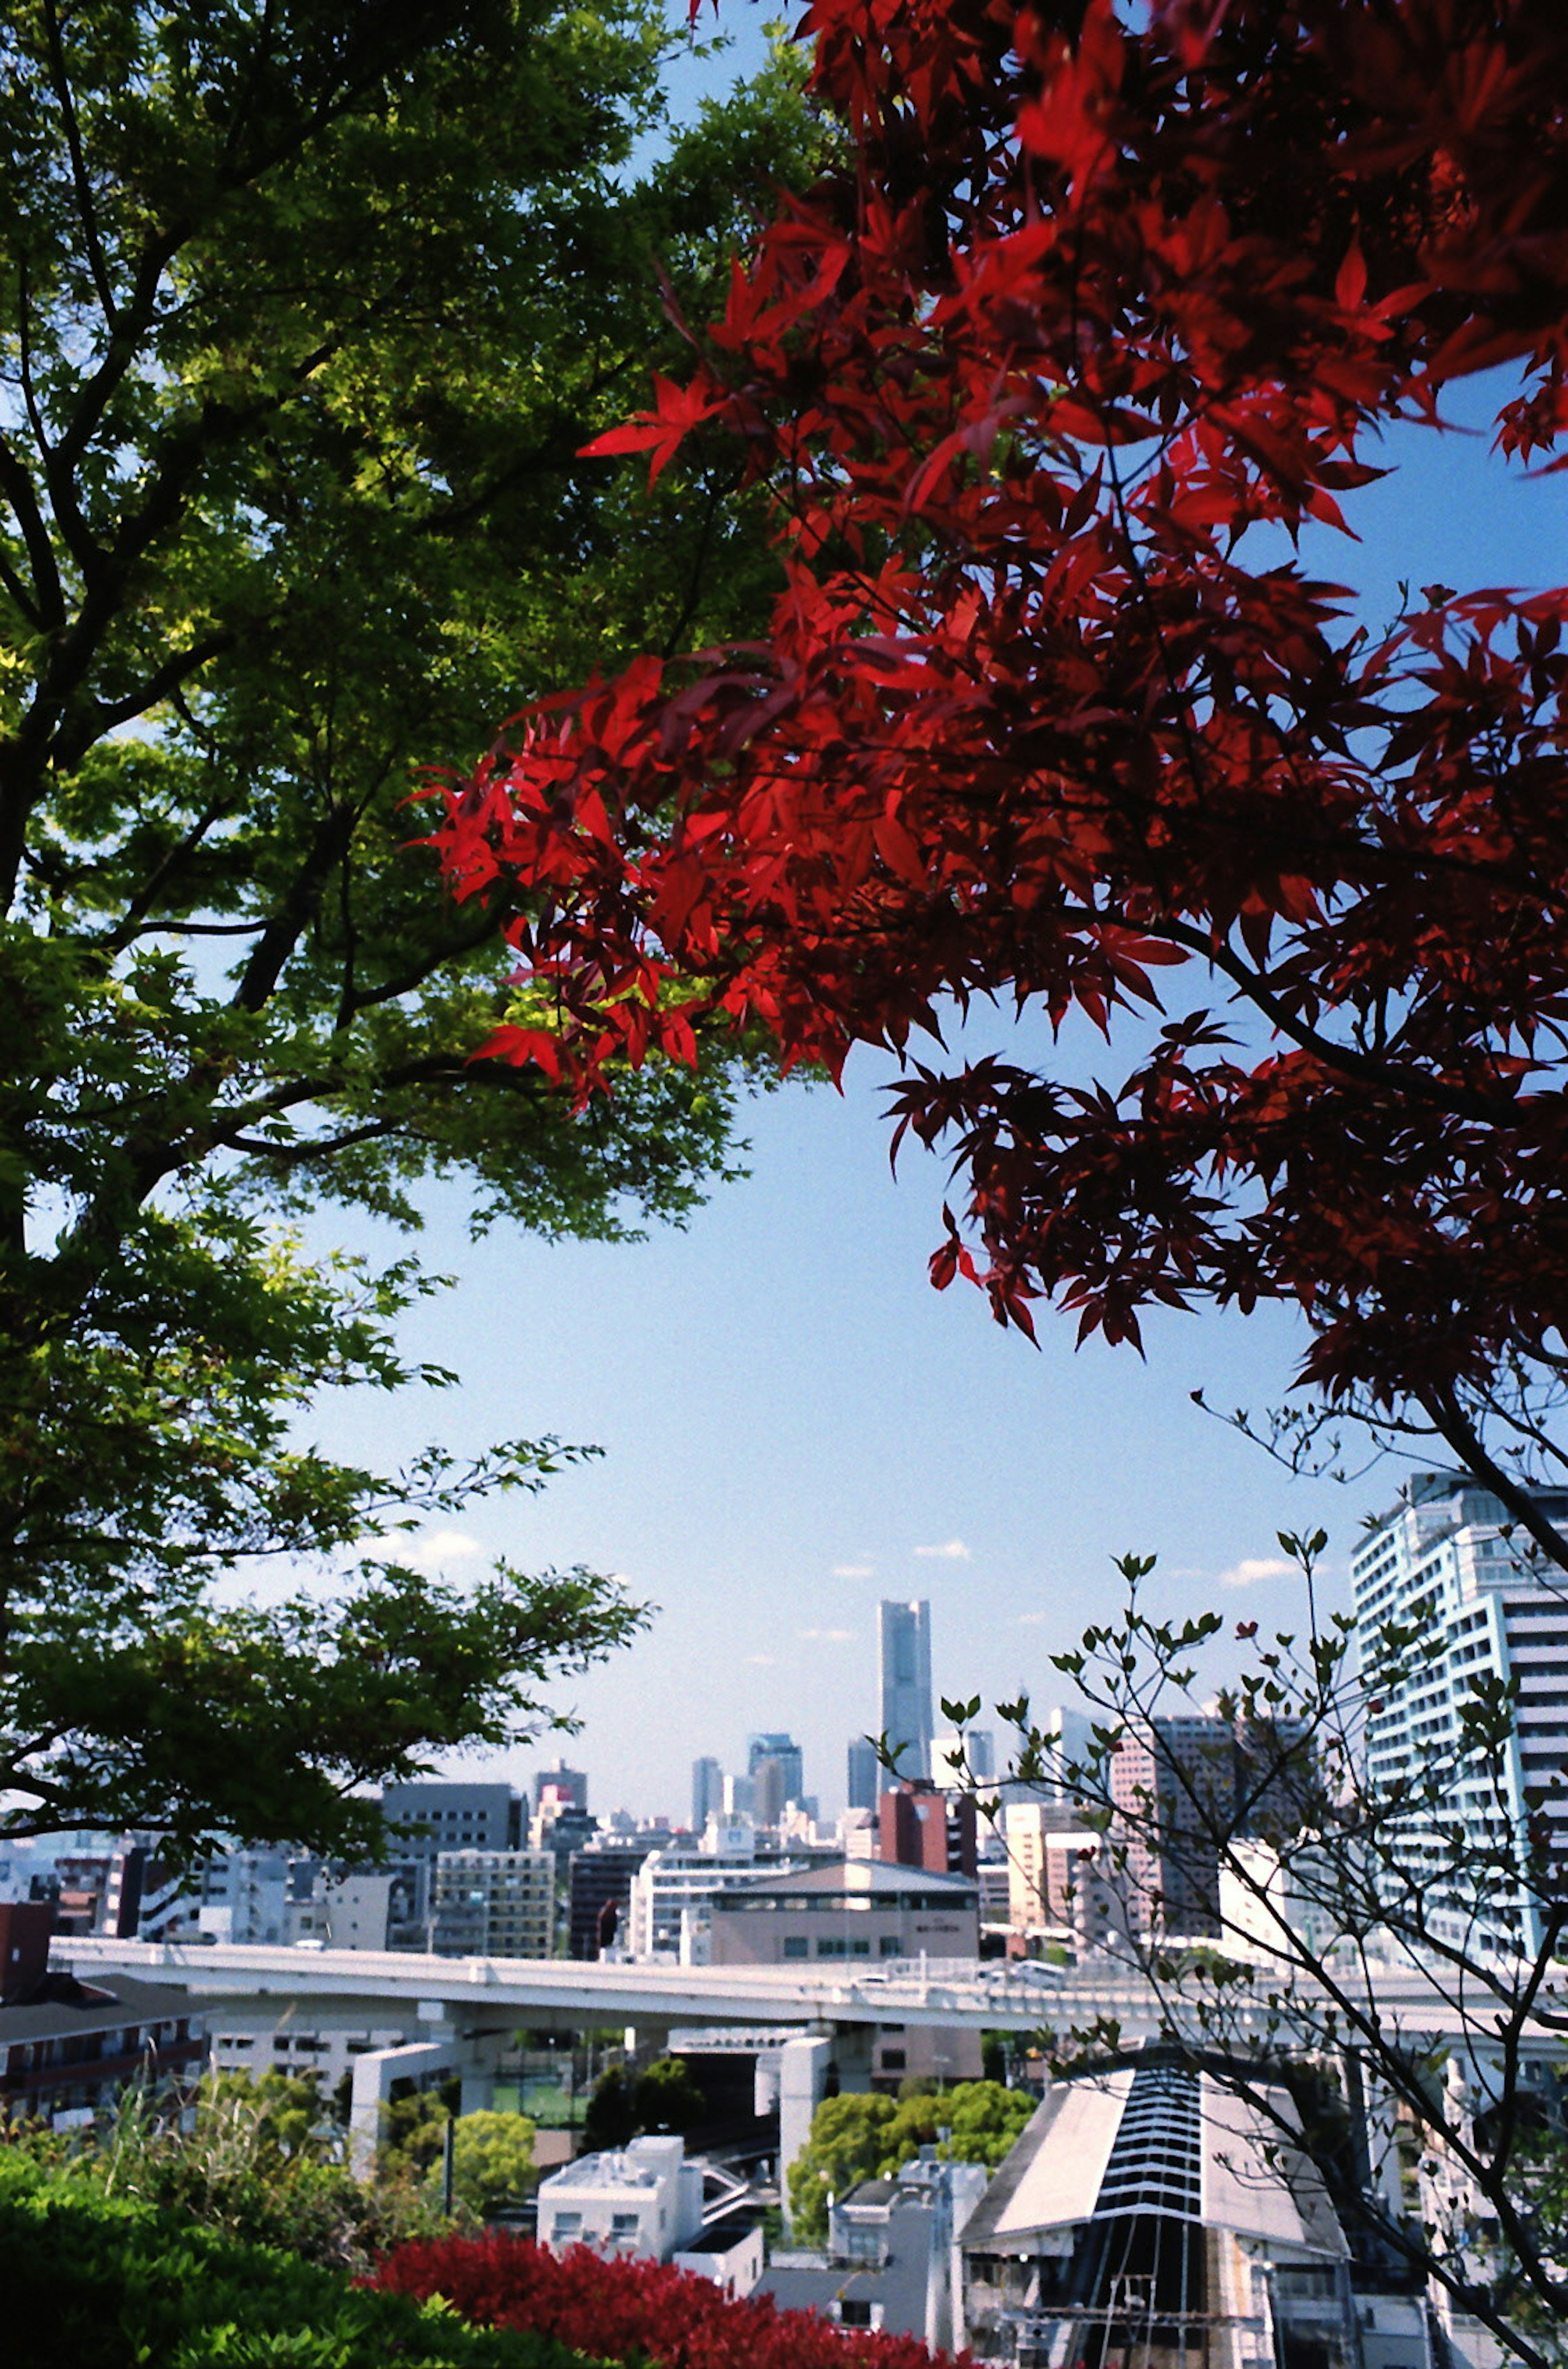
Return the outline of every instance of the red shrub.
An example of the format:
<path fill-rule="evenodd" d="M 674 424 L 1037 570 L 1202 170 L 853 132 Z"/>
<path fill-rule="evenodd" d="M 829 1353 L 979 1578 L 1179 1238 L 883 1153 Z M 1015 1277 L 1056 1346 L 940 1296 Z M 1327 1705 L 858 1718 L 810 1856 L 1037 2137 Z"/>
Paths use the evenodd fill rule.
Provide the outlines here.
<path fill-rule="evenodd" d="M 937 2369 L 944 2360 L 914 2339 L 841 2330 L 809 2312 L 779 2310 L 766 2295 L 729 2300 L 705 2278 L 657 2263 L 604 2258 L 580 2246 L 561 2258 L 529 2241 L 494 2230 L 482 2236 L 406 2243 L 379 2265 L 374 2283 L 424 2298 L 440 2294 L 471 2322 L 533 2330 L 601 2360 L 651 2359 L 664 2369 Z"/>

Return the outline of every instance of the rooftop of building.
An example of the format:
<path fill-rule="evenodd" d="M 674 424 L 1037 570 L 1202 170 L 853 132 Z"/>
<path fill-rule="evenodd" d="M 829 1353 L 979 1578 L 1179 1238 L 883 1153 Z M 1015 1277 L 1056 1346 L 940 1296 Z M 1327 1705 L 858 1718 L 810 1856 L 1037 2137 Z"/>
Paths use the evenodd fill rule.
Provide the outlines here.
<path fill-rule="evenodd" d="M 817 2263 L 796 2265 L 788 2261 L 770 2264 L 754 2293 L 770 2295 L 780 2308 L 826 2312 L 831 2305 L 880 2304 L 883 2314 L 883 2333 L 924 2338 L 933 2217 L 928 2205 L 919 2201 L 900 2200 L 890 2210 L 887 2260 L 880 2265 L 833 2263 L 825 2256 Z"/>
<path fill-rule="evenodd" d="M 753 1883 L 730 1886 L 724 1896 L 727 1908 L 737 1909 L 774 1900 L 831 1899 L 904 1906 L 913 1899 L 959 1907 L 973 1905 L 976 1897 L 976 1880 L 878 1860 L 838 1857 L 811 1867 L 783 1874 L 761 1873 Z"/>
<path fill-rule="evenodd" d="M 0 2048 L 31 2042 L 121 2028 L 129 2023 L 151 2024 L 200 2016 L 211 2003 L 174 1986 L 151 1985 L 126 1975 L 115 1975 L 111 1983 L 88 1985 L 65 1973 L 50 1973 L 39 1995 L 17 2005 L 0 2006 Z"/>
<path fill-rule="evenodd" d="M 1089 2222 L 1143 2213 L 1230 2231 L 1282 2251 L 1334 2260 L 1347 2254 L 1345 2241 L 1318 2175 L 1288 2139 L 1295 2116 L 1287 2092 L 1267 2091 L 1267 2111 L 1238 2096 L 1209 2073 L 1179 2066 L 1150 2054 L 1108 2071 L 1052 2085 L 961 2234 L 966 2250 L 1024 2256 L 1070 2252 L 1077 2231 Z"/>
<path fill-rule="evenodd" d="M 578 2192 L 601 2194 L 614 2191 L 649 2192 L 684 2162 L 684 2143 L 680 2137 L 650 2134 L 631 2140 L 624 2148 L 605 2150 L 583 2156 L 551 2174 L 541 2185 L 540 2193 L 555 2200 Z"/>
<path fill-rule="evenodd" d="M 717 2220 L 704 2225 L 698 2236 L 679 2249 L 683 2254 L 722 2254 L 750 2237 L 758 2227 L 761 2216 L 758 2212 L 738 2208 Z"/>

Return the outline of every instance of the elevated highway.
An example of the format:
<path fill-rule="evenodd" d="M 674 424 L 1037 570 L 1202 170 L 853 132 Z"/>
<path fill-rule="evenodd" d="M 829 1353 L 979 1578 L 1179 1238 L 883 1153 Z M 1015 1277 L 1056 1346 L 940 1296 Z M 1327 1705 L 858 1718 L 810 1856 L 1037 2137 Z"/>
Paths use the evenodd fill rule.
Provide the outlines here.
<path fill-rule="evenodd" d="M 406 2022 L 411 2033 L 434 2020 L 488 2028 L 569 2031 L 626 2023 L 658 2031 L 696 2025 L 812 2030 L 979 2025 L 990 2031 L 1065 2031 L 1104 2017 L 1117 2020 L 1128 2041 L 1157 2036 L 1168 2017 L 1159 1990 L 1147 1979 L 1114 1962 L 1091 1960 L 1075 1967 L 956 1959 L 890 1962 L 851 1974 L 835 1967 L 678 1966 L 654 1963 L 494 1958 L 235 1945 L 150 1943 L 65 1936 L 54 1943 L 54 1956 L 86 1978 L 116 1969 L 239 2007 L 290 2003 L 328 2020 Z M 1416 2045 L 1474 2042 L 1478 2029 L 1494 2029 L 1485 1996 L 1456 1999 L 1419 1968 L 1372 1964 L 1369 1980 L 1347 1971 L 1339 1977 L 1345 1992 Z M 1238 2020 L 1260 2029 L 1278 2023 L 1279 1971 L 1263 1962 L 1253 1986 L 1228 1986 L 1226 1997 Z M 1568 1975 L 1564 1986 L 1545 1993 L 1526 2045 L 1556 2055 L 1568 2046 Z M 1309 2019 L 1329 2003 L 1298 1981 L 1293 1995 Z"/>
<path fill-rule="evenodd" d="M 353 2059 L 351 2123 L 357 2160 L 371 2162 L 384 2105 L 401 2087 L 460 2080 L 464 2112 L 489 2103 L 497 2060 L 518 2029 L 566 2031 L 624 2025 L 662 2048 L 674 2030 L 728 2031 L 769 2058 L 779 2102 L 781 2161 L 793 2160 L 831 2075 L 843 2089 L 866 2087 L 876 2029 L 979 2027 L 989 2031 L 1065 2035 L 1100 2021 L 1114 2023 L 1127 2043 L 1161 2036 L 1170 2013 L 1156 1986 L 1127 1967 L 1094 1960 L 1072 1968 L 963 1960 L 898 1961 L 850 1974 L 836 1967 L 680 1966 L 225 1945 L 123 1942 L 97 1937 L 57 1940 L 54 1956 L 89 1982 L 120 1972 L 188 1990 L 215 2028 L 225 2018 L 251 2025 L 403 2034 L 395 2043 L 363 2047 Z M 1486 2091 L 1496 2011 L 1486 1997 L 1454 1999 L 1417 1967 L 1376 1966 L 1344 1977 L 1345 1991 L 1391 2037 L 1422 2052 L 1447 2047 Z M 1226 1986 L 1224 2011 L 1232 2030 L 1289 2041 L 1297 2016 L 1301 2037 L 1322 2032 L 1328 1997 L 1300 1985 L 1285 1992 L 1279 1969 L 1261 1964 L 1254 1983 Z M 1568 1996 L 1551 1991 L 1522 2037 L 1526 2057 L 1558 2062 L 1568 2053 Z"/>

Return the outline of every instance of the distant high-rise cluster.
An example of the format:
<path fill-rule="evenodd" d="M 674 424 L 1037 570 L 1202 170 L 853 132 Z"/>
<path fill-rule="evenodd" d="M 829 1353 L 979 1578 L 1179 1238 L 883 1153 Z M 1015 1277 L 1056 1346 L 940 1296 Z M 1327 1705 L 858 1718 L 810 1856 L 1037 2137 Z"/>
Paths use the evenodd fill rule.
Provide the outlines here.
<path fill-rule="evenodd" d="M 740 1820 L 772 1831 L 780 1828 L 793 1813 L 807 1819 L 815 1817 L 818 1803 L 805 1793 L 803 1750 L 793 1735 L 784 1732 L 755 1732 L 748 1737 L 745 1768 L 727 1771 L 716 1757 L 705 1755 L 692 1762 L 692 1829 L 700 1837 L 712 1822 L 732 1825 Z"/>

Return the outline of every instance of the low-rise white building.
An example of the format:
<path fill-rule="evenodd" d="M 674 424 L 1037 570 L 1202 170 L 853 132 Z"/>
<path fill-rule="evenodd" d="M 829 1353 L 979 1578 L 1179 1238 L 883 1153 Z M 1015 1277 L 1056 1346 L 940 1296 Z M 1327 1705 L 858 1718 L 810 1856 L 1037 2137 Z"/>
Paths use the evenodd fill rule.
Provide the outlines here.
<path fill-rule="evenodd" d="M 671 2255 L 672 2266 L 708 2278 L 730 2298 L 750 2294 L 762 2276 L 764 2266 L 764 2243 L 761 2224 L 754 2218 L 739 2213 L 704 2229 L 686 2247 Z"/>
<path fill-rule="evenodd" d="M 272 2014 L 233 2008 L 215 1998 L 207 2015 L 213 2070 L 245 2072 L 258 2080 L 269 2070 L 297 2077 L 315 2075 L 323 2095 L 330 2095 L 351 2072 L 358 2056 L 405 2043 L 407 2035 L 400 2023 L 380 2024 L 368 2020 L 358 2028 L 305 2022 L 292 2003 L 280 2001 Z"/>
<path fill-rule="evenodd" d="M 683 2141 L 678 2136 L 647 2135 L 632 2140 L 625 2148 L 586 2156 L 543 2180 L 538 2191 L 538 2240 L 559 2254 L 581 2244 L 603 2253 L 661 2261 L 692 2247 L 702 2231 L 703 2183 L 701 2166 L 685 2161 Z"/>

